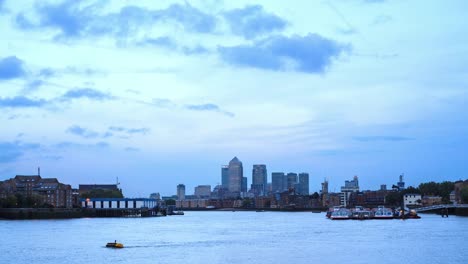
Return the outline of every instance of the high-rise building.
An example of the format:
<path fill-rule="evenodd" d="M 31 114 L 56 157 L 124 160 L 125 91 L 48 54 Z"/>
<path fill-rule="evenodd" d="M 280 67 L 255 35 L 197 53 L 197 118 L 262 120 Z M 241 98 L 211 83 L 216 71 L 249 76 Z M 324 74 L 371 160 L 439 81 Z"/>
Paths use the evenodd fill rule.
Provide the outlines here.
<path fill-rule="evenodd" d="M 248 180 L 247 177 L 242 177 L 242 181 L 241 190 L 242 193 L 246 193 L 247 191 L 247 184 Z"/>
<path fill-rule="evenodd" d="M 209 198 L 211 194 L 211 185 L 198 185 L 200 186 L 196 186 L 194 190 L 194 195 L 198 198 Z"/>
<path fill-rule="evenodd" d="M 272 192 L 274 193 L 278 192 L 282 192 L 286 189 L 284 184 L 285 174 L 282 172 L 273 172 L 272 175 Z"/>
<path fill-rule="evenodd" d="M 243 169 L 242 162 L 236 157 L 235 157 L 229 162 L 228 169 L 228 188 L 229 192 L 234 193 L 240 193 L 242 190 L 243 173 Z"/>
<path fill-rule="evenodd" d="M 177 187 L 177 199 L 180 200 L 185 200 L 185 185 L 183 184 L 178 184 Z"/>
<path fill-rule="evenodd" d="M 309 195 L 309 174 L 307 173 L 300 173 L 299 176 L 299 190 L 296 190 L 297 193 L 301 195 Z"/>
<path fill-rule="evenodd" d="M 262 195 L 262 196 L 266 194 L 267 178 L 267 174 L 266 165 L 261 164 L 263 165 L 253 165 L 252 176 L 252 182 L 251 189 L 253 190 L 255 195 Z"/>
<path fill-rule="evenodd" d="M 400 191 L 401 190 L 405 189 L 405 183 L 403 178 L 403 174 L 399 176 L 399 183 L 398 181 L 397 185 Z"/>
<path fill-rule="evenodd" d="M 326 179 L 323 180 L 325 181 L 321 184 L 322 186 L 321 194 L 328 194 L 328 180 Z"/>
<path fill-rule="evenodd" d="M 229 169 L 228 165 L 223 165 L 221 168 L 221 175 L 222 177 L 221 182 L 222 187 L 227 189 L 229 185 Z"/>
<path fill-rule="evenodd" d="M 359 188 L 358 177 L 356 176 L 354 176 L 353 180 L 350 181 L 346 180 L 345 182 L 345 186 L 344 186 L 341 187 L 340 200 L 342 206 L 348 206 L 349 198 L 352 192 L 359 192 Z"/>
<path fill-rule="evenodd" d="M 287 183 L 287 189 L 289 189 L 294 188 L 296 183 L 297 183 L 297 173 L 288 173 L 286 177 Z"/>

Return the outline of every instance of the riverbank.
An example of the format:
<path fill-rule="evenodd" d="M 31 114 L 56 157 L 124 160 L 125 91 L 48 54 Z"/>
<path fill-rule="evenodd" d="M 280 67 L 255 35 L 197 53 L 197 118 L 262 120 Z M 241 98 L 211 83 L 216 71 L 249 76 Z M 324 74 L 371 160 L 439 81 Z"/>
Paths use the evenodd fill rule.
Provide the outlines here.
<path fill-rule="evenodd" d="M 18 220 L 35 219 L 60 219 L 75 218 L 79 218 L 83 217 L 82 208 L 0 208 L 0 219 Z"/>

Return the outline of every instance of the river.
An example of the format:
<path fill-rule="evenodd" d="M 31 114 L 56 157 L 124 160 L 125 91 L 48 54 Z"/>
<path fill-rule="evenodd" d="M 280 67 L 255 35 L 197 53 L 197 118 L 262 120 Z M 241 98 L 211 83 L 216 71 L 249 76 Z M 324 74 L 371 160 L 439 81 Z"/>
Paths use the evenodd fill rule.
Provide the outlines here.
<path fill-rule="evenodd" d="M 227 263 L 231 264 L 260 263 L 459 263 L 466 263 L 468 256 L 466 240 L 468 236 L 468 217 L 451 216 L 447 218 L 429 214 L 423 214 L 421 219 L 400 220 L 334 221 L 327 219 L 324 213 L 296 212 L 229 212 L 212 211 L 208 212 L 186 212 L 184 216 L 175 216 L 151 218 L 90 218 L 59 220 L 0 220 L 0 263 L 84 263 L 88 264 L 93 263 Z M 105 244 L 116 240 L 126 246 L 122 249 L 104 248 Z"/>

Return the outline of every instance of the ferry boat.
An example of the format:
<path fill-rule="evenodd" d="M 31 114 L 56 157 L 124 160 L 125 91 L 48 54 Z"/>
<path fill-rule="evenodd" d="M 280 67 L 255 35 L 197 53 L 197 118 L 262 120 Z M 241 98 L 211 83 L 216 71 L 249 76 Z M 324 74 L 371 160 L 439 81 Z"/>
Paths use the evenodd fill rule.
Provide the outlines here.
<path fill-rule="evenodd" d="M 352 219 L 362 220 L 371 219 L 372 215 L 371 211 L 367 208 L 363 208 L 362 206 L 356 206 L 355 208 L 351 210 L 352 212 Z"/>
<path fill-rule="evenodd" d="M 392 209 L 384 207 L 385 206 L 378 206 L 378 208 L 374 209 L 373 212 L 373 218 L 376 219 L 393 219 L 394 217 L 394 213 L 392 210 Z"/>
<path fill-rule="evenodd" d="M 332 212 L 330 218 L 330 219 L 335 220 L 346 220 L 351 219 L 352 215 L 352 211 L 346 208 L 339 208 L 341 209 Z"/>
<path fill-rule="evenodd" d="M 345 208 L 341 206 L 334 206 L 330 208 L 329 209 L 326 214 L 326 217 L 329 218 L 330 218 L 333 212 L 336 211 L 340 210 L 341 208 Z"/>

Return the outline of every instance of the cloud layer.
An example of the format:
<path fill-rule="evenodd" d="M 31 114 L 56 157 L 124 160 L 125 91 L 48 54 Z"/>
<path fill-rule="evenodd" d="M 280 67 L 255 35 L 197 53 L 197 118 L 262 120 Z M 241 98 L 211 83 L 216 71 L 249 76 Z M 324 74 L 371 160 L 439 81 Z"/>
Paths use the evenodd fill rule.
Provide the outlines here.
<path fill-rule="evenodd" d="M 23 61 L 19 59 L 15 56 L 9 56 L 11 57 L 0 58 L 0 81 L 3 80 L 7 80 L 24 77 L 26 74 Z"/>
<path fill-rule="evenodd" d="M 337 57 L 344 52 L 350 50 L 350 46 L 338 43 L 330 39 L 325 38 L 317 34 L 309 34 L 305 36 L 294 36 L 290 37 L 278 36 L 272 37 L 265 40 L 257 41 L 251 45 L 243 45 L 228 47 L 219 47 L 220 56 L 226 63 L 238 66 L 247 66 L 257 68 L 274 70 L 278 71 L 293 70 L 309 73 L 322 73 L 331 63 L 333 58 Z"/>

